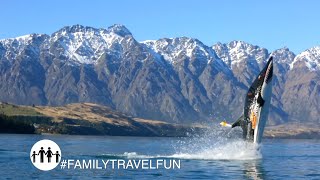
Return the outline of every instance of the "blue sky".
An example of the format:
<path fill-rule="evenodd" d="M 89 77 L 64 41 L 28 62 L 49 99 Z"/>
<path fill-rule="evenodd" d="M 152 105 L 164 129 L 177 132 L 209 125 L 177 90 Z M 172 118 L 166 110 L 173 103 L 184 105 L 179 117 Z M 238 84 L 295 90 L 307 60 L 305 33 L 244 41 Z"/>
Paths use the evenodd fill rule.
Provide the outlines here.
<path fill-rule="evenodd" d="M 43 33 L 50 34 L 58 30 L 64 26 L 78 24 L 100 28 L 106 28 L 116 23 L 125 25 L 133 34 L 136 39 L 140 41 L 151 39 L 158 39 L 164 37 L 173 37 L 184 36 L 197 38 L 209 46 L 219 42 L 226 43 L 233 40 L 241 40 L 273 50 L 286 46 L 295 53 L 299 53 L 304 50 L 320 44 L 320 1 L 312 0 L 301 1 L 291 0 L 270 0 L 266 1 L 242 0 L 199 0 L 195 1 L 189 0 L 95 0 L 88 1 L 82 0 L 31 0 L 27 1 L 13 0 L 2 0 L 0 14 L 1 19 L 0 24 L 0 39 L 19 36 L 31 33 Z"/>

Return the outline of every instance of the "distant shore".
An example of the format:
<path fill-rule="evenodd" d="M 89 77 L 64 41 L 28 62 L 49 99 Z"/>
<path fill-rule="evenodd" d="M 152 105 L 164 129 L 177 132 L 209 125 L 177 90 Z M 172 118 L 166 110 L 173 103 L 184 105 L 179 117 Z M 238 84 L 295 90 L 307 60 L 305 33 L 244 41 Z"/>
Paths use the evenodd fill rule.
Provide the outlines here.
<path fill-rule="evenodd" d="M 70 104 L 62 107 L 36 106 L 21 106 L 10 104 L 0 104 L 0 133 L 42 134 L 57 134 L 80 135 L 99 135 L 122 136 L 145 136 L 164 137 L 187 136 L 194 133 L 199 133 L 202 129 L 196 126 L 183 125 L 154 120 L 150 120 L 138 118 L 134 118 L 115 111 L 107 107 L 89 103 L 78 103 L 74 104 Z"/>
<path fill-rule="evenodd" d="M 89 103 L 77 103 L 75 104 L 71 104 L 61 107 L 37 106 L 21 106 L 10 104 L 0 104 L 0 133 L 35 134 L 56 134 L 79 135 L 93 135 L 126 136 L 138 136 L 161 137 L 183 137 L 195 135 L 212 129 L 210 127 L 203 125 L 186 125 L 169 123 L 161 121 L 136 118 L 131 117 L 113 110 L 107 107 Z M 298 139 L 320 139 L 320 131 L 318 125 L 312 127 L 299 124 L 283 124 L 276 126 L 269 126 L 265 128 L 264 137 L 267 138 Z"/>
<path fill-rule="evenodd" d="M 294 123 L 290 124 L 284 124 L 276 126 L 270 126 L 266 127 L 264 134 L 264 137 L 269 138 L 291 139 L 320 139 L 320 128 L 317 124 L 313 126 Z"/>
<path fill-rule="evenodd" d="M 129 135 L 121 134 L 123 135 L 115 134 L 98 134 L 92 133 L 94 134 L 86 133 L 87 134 L 79 133 L 71 133 L 73 134 L 67 133 L 40 133 L 32 132 L 10 131 L 11 132 L 5 131 L 1 131 L 0 134 L 30 134 L 49 135 L 79 135 L 98 136 L 131 136 L 148 137 L 185 137 L 192 136 L 192 134 L 197 134 L 195 133 L 181 133 L 169 135 L 156 135 L 152 134 L 148 135 L 147 134 L 143 135 L 135 134 L 127 134 Z M 320 133 L 318 132 L 306 132 L 298 134 L 293 134 L 295 135 L 290 134 L 272 135 L 270 135 L 270 132 L 266 131 L 264 135 L 264 138 L 267 139 L 320 139 Z"/>

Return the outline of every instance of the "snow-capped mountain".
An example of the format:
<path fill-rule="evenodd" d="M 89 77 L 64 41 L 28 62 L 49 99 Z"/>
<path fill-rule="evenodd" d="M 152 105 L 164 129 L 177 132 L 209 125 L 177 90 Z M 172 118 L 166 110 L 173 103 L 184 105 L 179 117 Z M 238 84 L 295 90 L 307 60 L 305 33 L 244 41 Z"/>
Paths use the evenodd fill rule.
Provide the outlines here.
<path fill-rule="evenodd" d="M 231 41 L 230 43 L 226 44 L 219 43 L 215 44 L 212 48 L 216 51 L 219 57 L 232 69 L 233 69 L 244 63 L 248 63 L 253 65 L 251 66 L 258 66 L 258 64 L 265 63 L 266 60 L 268 56 L 268 52 L 267 49 L 256 46 L 246 43 L 242 41 Z"/>
<path fill-rule="evenodd" d="M 78 25 L 64 27 L 51 35 L 37 34 L 32 34 L 14 38 L 0 40 L 0 100 L 19 104 L 60 105 L 76 102 L 92 102 L 110 106 L 118 110 L 133 116 L 176 122 L 194 122 L 225 119 L 231 121 L 241 115 L 247 89 L 270 55 L 274 56 L 274 81 L 272 105 L 269 124 L 275 124 L 284 123 L 290 120 L 310 122 L 319 121 L 320 109 L 319 97 L 320 91 L 320 47 L 314 47 L 296 55 L 287 48 L 282 48 L 270 53 L 264 48 L 241 41 L 234 41 L 224 44 L 219 42 L 211 47 L 205 45 L 197 39 L 185 37 L 167 38 L 137 42 L 134 37 L 124 25 L 114 25 L 106 29 L 100 29 Z"/>
<path fill-rule="evenodd" d="M 122 41 L 125 41 L 133 37 L 127 28 L 121 25 L 114 25 L 106 29 L 97 29 L 90 27 L 86 27 L 79 25 L 71 26 L 65 27 L 58 31 L 52 34 L 50 38 L 49 43 L 57 48 L 61 48 L 61 54 L 64 55 L 75 62 L 82 64 L 94 64 L 101 55 L 107 51 L 108 53 L 121 54 L 122 49 L 121 45 Z"/>
<path fill-rule="evenodd" d="M 21 36 L 19 37 L 6 39 L 0 40 L 0 57 L 6 59 L 10 61 L 16 59 L 22 52 L 24 50 L 28 48 L 32 51 L 37 54 L 39 54 L 42 44 L 47 40 L 49 36 L 44 34 L 31 34 L 29 35 Z"/>
<path fill-rule="evenodd" d="M 214 58 L 216 58 L 215 52 L 198 40 L 196 39 L 186 37 L 182 37 L 180 38 L 167 38 L 156 40 L 151 40 L 142 42 L 157 53 L 161 54 L 167 60 L 172 63 L 176 63 L 176 62 L 180 57 L 185 58 L 190 58 L 195 57 L 200 58 L 208 63 Z"/>
<path fill-rule="evenodd" d="M 220 58 L 218 58 L 214 50 L 211 48 L 205 45 L 200 41 L 196 39 L 185 37 L 181 37 L 177 38 L 167 38 L 156 40 L 150 40 L 141 42 L 151 49 L 156 53 L 161 55 L 167 61 L 172 64 L 180 64 L 178 63 L 187 59 L 191 60 L 191 61 L 196 59 L 205 65 L 207 64 L 214 63 L 216 67 L 219 67 L 219 70 L 227 72 L 231 70 L 222 62 Z"/>
<path fill-rule="evenodd" d="M 227 44 L 218 43 L 212 47 L 220 58 L 224 61 L 233 72 L 238 80 L 243 83 L 247 86 L 249 86 L 253 80 L 254 76 L 251 74 L 258 74 L 260 68 L 266 63 L 265 61 L 269 55 L 267 50 L 263 48 L 246 43 L 242 41 L 233 41 Z"/>
<path fill-rule="evenodd" d="M 309 49 L 299 54 L 290 65 L 290 68 L 305 66 L 311 71 L 316 71 L 320 70 L 320 47 L 318 46 Z"/>

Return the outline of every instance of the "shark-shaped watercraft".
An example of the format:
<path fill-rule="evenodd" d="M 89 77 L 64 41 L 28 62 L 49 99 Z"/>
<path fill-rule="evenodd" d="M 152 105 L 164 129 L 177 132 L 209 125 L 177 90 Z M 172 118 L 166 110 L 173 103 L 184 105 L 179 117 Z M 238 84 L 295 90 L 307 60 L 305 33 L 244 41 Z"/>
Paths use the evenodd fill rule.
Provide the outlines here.
<path fill-rule="evenodd" d="M 231 127 L 233 128 L 239 126 L 243 129 L 243 138 L 248 141 L 255 143 L 260 143 L 263 135 L 265 125 L 268 118 L 269 109 L 272 92 L 272 87 L 273 65 L 273 59 L 271 55 L 266 65 L 263 69 L 259 74 L 250 87 L 246 95 L 243 115 L 235 122 L 232 125 L 225 122 L 225 121 L 220 123 L 222 126 Z"/>

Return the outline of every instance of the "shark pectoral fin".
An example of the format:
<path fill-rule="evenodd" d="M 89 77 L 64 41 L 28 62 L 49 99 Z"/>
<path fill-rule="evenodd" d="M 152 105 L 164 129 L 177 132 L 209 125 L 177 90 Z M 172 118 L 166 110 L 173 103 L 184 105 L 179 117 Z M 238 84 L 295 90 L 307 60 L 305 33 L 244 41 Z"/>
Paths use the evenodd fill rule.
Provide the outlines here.
<path fill-rule="evenodd" d="M 239 126 L 240 126 L 240 121 L 236 121 L 236 122 L 232 124 L 232 128 Z"/>
<path fill-rule="evenodd" d="M 241 121 L 243 121 L 244 117 L 244 115 L 241 115 L 236 122 L 233 123 L 231 127 L 233 128 L 239 126 L 241 126 Z"/>

